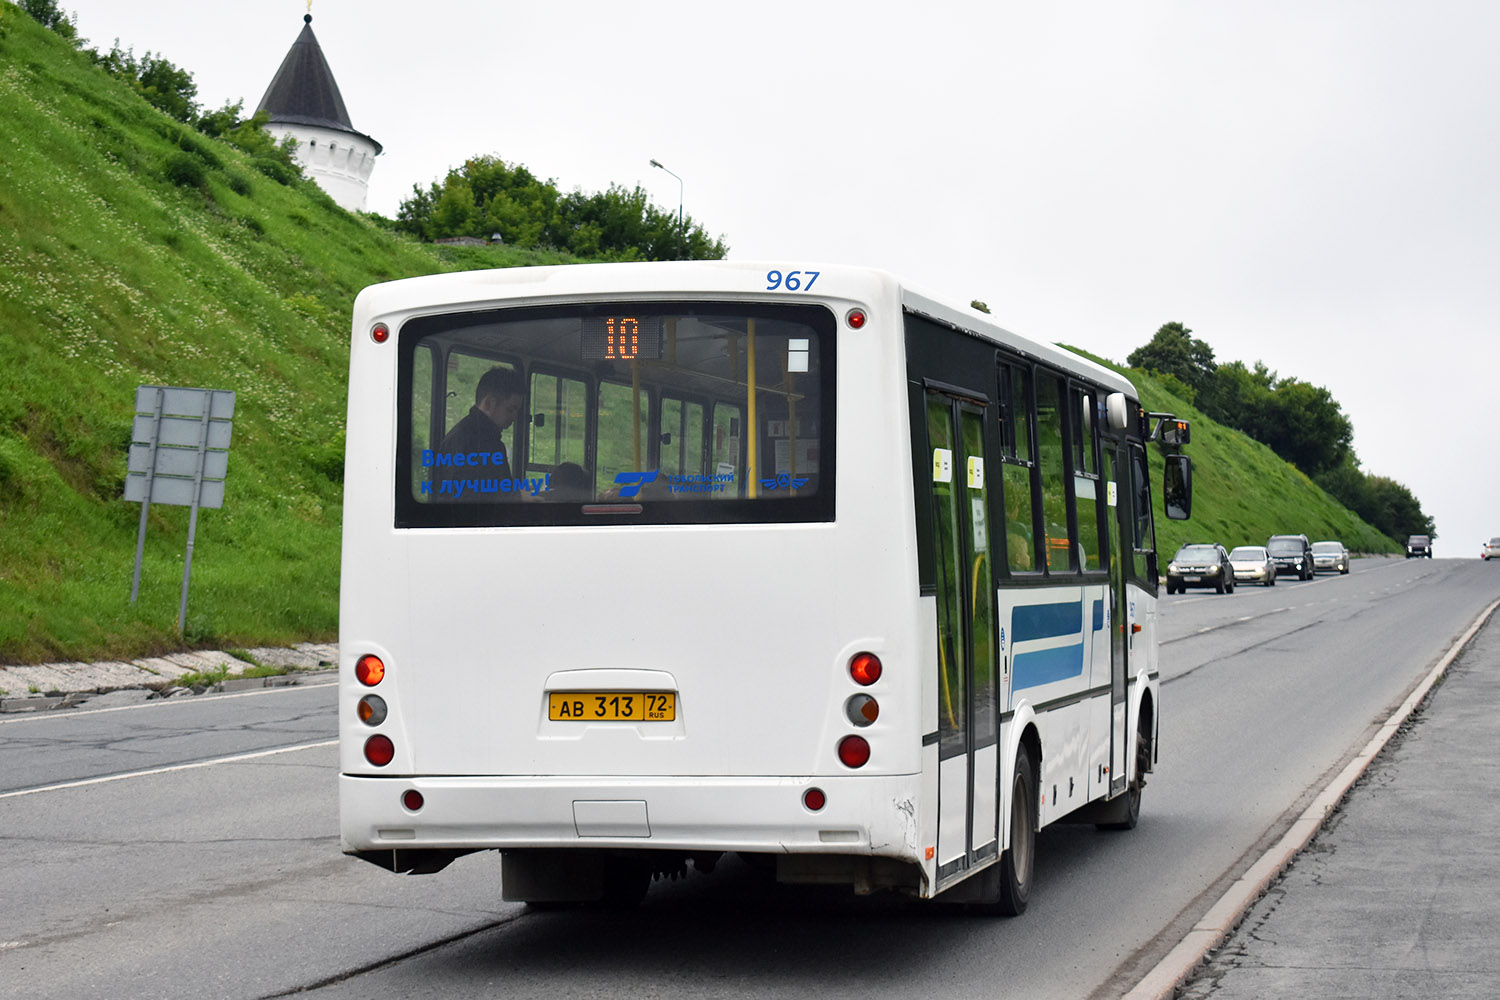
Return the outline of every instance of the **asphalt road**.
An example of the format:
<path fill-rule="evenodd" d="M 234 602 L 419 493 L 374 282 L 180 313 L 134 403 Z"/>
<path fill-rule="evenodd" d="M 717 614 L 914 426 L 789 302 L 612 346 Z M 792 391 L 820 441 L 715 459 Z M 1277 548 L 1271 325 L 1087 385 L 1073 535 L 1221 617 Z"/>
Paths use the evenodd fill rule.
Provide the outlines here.
<path fill-rule="evenodd" d="M 1033 907 L 1016 921 L 977 918 L 955 909 L 831 890 L 771 886 L 743 865 L 727 862 L 712 874 L 655 885 L 639 912 L 535 911 L 498 901 L 498 857 L 473 855 L 430 877 L 397 877 L 337 853 L 332 685 L 280 689 L 0 720 L 0 997 L 264 997 L 306 991 L 317 997 L 496 996 L 943 996 L 1115 997 L 1139 979 L 1291 819 L 1488 603 L 1500 595 L 1500 574 L 1476 560 L 1360 560 L 1351 574 L 1216 595 L 1195 592 L 1163 601 L 1163 760 L 1146 791 L 1141 826 L 1125 835 L 1062 826 L 1041 834 Z"/>

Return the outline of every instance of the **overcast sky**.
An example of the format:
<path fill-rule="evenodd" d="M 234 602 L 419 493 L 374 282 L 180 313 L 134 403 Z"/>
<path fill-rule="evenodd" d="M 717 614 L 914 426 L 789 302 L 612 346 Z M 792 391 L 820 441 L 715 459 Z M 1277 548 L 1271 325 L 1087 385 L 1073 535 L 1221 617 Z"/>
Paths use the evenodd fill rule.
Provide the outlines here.
<path fill-rule="evenodd" d="M 474 154 L 494 154 L 570 190 L 642 185 L 662 207 L 686 212 L 729 245 L 732 259 L 877 265 L 938 296 L 985 300 L 1002 326 L 1121 361 L 1167 321 L 1182 321 L 1224 361 L 1243 360 L 1328 388 L 1353 422 L 1362 468 L 1406 484 L 1438 523 L 1437 556 L 1474 558 L 1481 540 L 1500 534 L 1500 451 L 1494 430 L 1500 381 L 1500 5 L 1489 0 L 1135 0 L 744 3 L 452 0 L 314 0 L 313 26 L 356 128 L 382 143 L 367 207 L 393 218 L 401 201 Z M 196 0 L 60 0 L 92 47 L 153 51 L 193 74 L 205 110 L 242 97 L 253 110 L 301 28 L 307 0 L 212 4 Z M 683 180 L 649 166 L 654 157 Z"/>

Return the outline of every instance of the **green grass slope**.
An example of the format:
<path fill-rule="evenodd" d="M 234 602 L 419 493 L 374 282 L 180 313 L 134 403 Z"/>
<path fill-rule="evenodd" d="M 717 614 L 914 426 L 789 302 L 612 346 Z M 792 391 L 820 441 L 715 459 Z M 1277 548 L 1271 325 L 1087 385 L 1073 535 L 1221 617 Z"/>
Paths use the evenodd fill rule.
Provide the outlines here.
<path fill-rule="evenodd" d="M 1173 413 L 1192 422 L 1192 439 L 1184 450 L 1193 462 L 1193 517 L 1185 522 L 1168 520 L 1161 509 L 1158 489 L 1156 518 L 1157 546 L 1163 566 L 1180 545 L 1189 542 L 1218 542 L 1229 548 L 1244 544 L 1263 544 L 1272 534 L 1306 534 L 1310 540 L 1341 540 L 1351 551 L 1370 554 L 1401 552 L 1400 546 L 1345 508 L 1297 469 L 1283 461 L 1265 445 L 1236 430 L 1212 422 L 1151 374 L 1126 368 L 1072 347 L 1068 348 L 1120 373 L 1133 382 L 1147 410 Z M 1163 465 L 1160 452 L 1151 448 L 1154 483 L 1160 484 Z"/>
<path fill-rule="evenodd" d="M 229 648 L 331 638 L 336 633 L 343 432 L 349 314 L 355 294 L 368 283 L 436 271 L 563 262 L 566 256 L 500 248 L 433 248 L 397 238 L 340 209 L 310 183 L 280 184 L 239 151 L 202 136 L 162 115 L 8 3 L 0 2 L 0 532 L 0 663 L 134 657 L 186 646 Z M 142 383 L 233 389 L 238 395 L 224 509 L 200 513 L 185 637 L 174 634 L 189 510 L 152 506 L 139 602 L 128 602 L 140 505 L 122 500 L 135 388 Z M 1131 373 L 1149 406 L 1194 417 L 1195 519 L 1185 525 L 1159 518 L 1159 548 L 1168 556 L 1182 540 L 1259 541 L 1280 530 L 1340 538 L 1362 551 L 1393 551 L 1393 547 L 1264 448 L 1240 434 L 1213 426 L 1148 378 Z"/>
<path fill-rule="evenodd" d="M 139 602 L 128 603 L 140 505 L 121 499 L 136 385 L 159 384 L 234 389 L 238 395 L 224 509 L 200 513 L 186 631 L 189 645 L 246 645 L 332 637 L 336 628 L 343 422 L 349 315 L 355 293 L 373 281 L 468 267 L 559 262 L 568 258 L 498 248 L 440 249 L 397 239 L 338 207 L 310 183 L 279 184 L 234 148 L 204 137 L 162 115 L 10 4 L 0 3 L 0 444 L 0 662 L 138 655 L 183 645 L 174 634 L 189 510 L 152 506 Z M 202 187 L 172 183 L 186 157 L 202 170 Z"/>

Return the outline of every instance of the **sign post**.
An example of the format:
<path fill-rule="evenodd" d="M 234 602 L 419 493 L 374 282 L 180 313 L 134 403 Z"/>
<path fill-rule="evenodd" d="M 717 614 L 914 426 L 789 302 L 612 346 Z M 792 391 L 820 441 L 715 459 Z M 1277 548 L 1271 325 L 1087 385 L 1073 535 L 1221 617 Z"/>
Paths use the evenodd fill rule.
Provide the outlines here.
<path fill-rule="evenodd" d="M 142 385 L 137 389 L 124 499 L 142 503 L 130 603 L 137 601 L 149 507 L 152 502 L 191 507 L 177 626 L 179 634 L 184 632 L 188 592 L 199 507 L 222 508 L 235 398 L 234 391 Z"/>

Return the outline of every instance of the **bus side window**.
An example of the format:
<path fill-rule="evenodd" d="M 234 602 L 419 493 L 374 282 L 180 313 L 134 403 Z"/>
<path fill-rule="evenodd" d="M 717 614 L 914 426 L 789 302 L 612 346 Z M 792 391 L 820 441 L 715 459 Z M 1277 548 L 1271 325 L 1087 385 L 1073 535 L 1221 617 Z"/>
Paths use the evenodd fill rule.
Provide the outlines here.
<path fill-rule="evenodd" d="M 1095 433 L 1096 402 L 1094 392 L 1075 387 L 1070 390 L 1070 452 L 1073 474 L 1073 485 L 1080 565 L 1085 571 L 1096 571 L 1102 568 L 1100 559 L 1099 500 L 1100 482 Z"/>
<path fill-rule="evenodd" d="M 1154 529 L 1146 452 L 1142 446 L 1132 442 L 1130 446 L 1131 460 L 1131 486 L 1133 513 L 1134 572 L 1136 579 L 1154 586 L 1156 578 Z"/>
<path fill-rule="evenodd" d="M 663 396 L 660 408 L 660 466 L 663 473 L 674 475 L 703 475 L 705 416 L 703 403 Z"/>
<path fill-rule="evenodd" d="M 1020 366 L 1002 365 L 1000 369 L 1001 405 L 1001 451 L 1007 563 L 1011 572 L 1034 572 L 1040 570 L 1035 539 L 1033 492 L 1034 461 L 1030 436 L 1030 372 Z"/>
<path fill-rule="evenodd" d="M 412 430 L 410 449 L 411 457 L 412 482 L 408 484 L 413 496 L 420 500 L 430 499 L 421 490 L 420 483 L 426 478 L 421 459 L 423 451 L 433 448 L 432 430 L 435 414 L 433 404 L 434 387 L 433 350 L 428 344 L 421 344 L 414 351 L 410 407 Z"/>
<path fill-rule="evenodd" d="M 653 472 L 648 451 L 649 409 L 649 394 L 622 383 L 604 381 L 599 384 L 595 420 L 597 431 L 595 484 L 596 495 L 603 497 L 616 489 L 616 476 L 623 472 Z"/>
<path fill-rule="evenodd" d="M 586 467 L 586 432 L 588 413 L 587 385 L 582 380 L 534 371 L 531 378 L 529 419 L 524 415 L 521 422 L 529 427 L 527 466 L 530 473 L 546 473 L 565 463 Z"/>
<path fill-rule="evenodd" d="M 1049 573 L 1062 573 L 1074 570 L 1074 555 L 1069 537 L 1062 406 L 1062 380 L 1056 375 L 1039 373 L 1036 380 L 1038 461 L 1041 475 L 1043 520 L 1046 538 L 1046 562 Z"/>
<path fill-rule="evenodd" d="M 713 412 L 712 444 L 711 455 L 712 467 L 708 473 L 719 475 L 729 474 L 735 476 L 736 489 L 732 493 L 739 494 L 743 480 L 741 464 L 741 430 L 742 424 L 741 409 L 738 405 L 720 402 L 715 404 Z"/>

